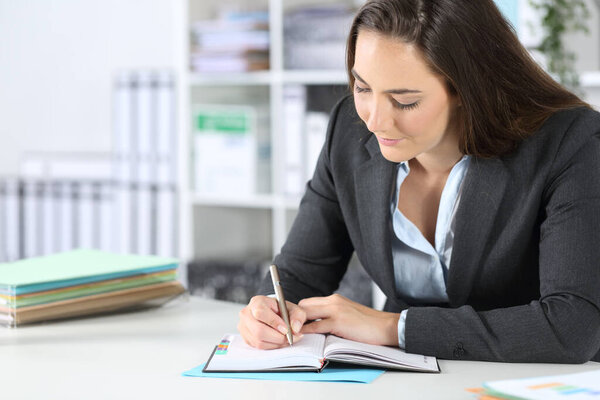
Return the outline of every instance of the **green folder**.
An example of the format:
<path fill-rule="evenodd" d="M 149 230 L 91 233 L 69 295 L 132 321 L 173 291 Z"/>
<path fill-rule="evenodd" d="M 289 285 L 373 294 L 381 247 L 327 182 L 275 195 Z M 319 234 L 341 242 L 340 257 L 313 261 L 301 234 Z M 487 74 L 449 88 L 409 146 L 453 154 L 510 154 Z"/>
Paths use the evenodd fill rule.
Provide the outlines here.
<path fill-rule="evenodd" d="M 46 256 L 26 259 L 10 263 L 0 264 L 0 294 L 17 295 L 61 288 L 65 287 L 142 274 L 147 274 L 177 268 L 178 264 L 178 259 L 153 256 L 144 256 L 125 254 L 117 254 L 93 250 L 79 249 L 62 253 Z"/>

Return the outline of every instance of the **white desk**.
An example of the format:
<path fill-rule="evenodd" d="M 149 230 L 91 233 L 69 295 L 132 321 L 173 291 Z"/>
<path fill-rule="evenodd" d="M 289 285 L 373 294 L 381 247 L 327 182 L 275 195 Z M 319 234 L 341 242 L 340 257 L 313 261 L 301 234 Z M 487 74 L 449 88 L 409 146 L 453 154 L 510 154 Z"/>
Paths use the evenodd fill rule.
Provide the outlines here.
<path fill-rule="evenodd" d="M 472 395 L 463 390 L 468 387 L 479 387 L 483 381 L 490 380 L 578 372 L 600 368 L 600 364 L 590 362 L 583 365 L 511 364 L 439 360 L 442 374 L 425 374 L 398 372 L 387 372 L 371 384 L 257 381 L 182 377 L 181 372 L 206 361 L 214 346 L 225 332 L 235 332 L 240 305 L 192 298 L 181 299 L 160 308 L 139 312 L 66 321 L 9 329 L 0 329 L 0 397 L 4 399 L 162 399 L 258 399 L 263 400 L 294 399 L 310 400 L 321 399 L 473 399 Z"/>

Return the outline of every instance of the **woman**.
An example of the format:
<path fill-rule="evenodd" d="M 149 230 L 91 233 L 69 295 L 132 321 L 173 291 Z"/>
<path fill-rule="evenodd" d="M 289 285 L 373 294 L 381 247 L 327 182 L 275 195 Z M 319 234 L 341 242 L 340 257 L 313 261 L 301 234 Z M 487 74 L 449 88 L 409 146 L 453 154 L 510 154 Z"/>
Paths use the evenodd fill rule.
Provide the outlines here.
<path fill-rule="evenodd" d="M 399 346 L 409 352 L 446 358 L 496 361 L 582 363 L 594 357 L 600 347 L 600 117 L 588 105 L 556 83 L 535 64 L 491 0 L 371 0 L 361 8 L 353 23 L 348 40 L 347 64 L 353 95 L 342 100 L 333 111 L 325 145 L 285 246 L 275 260 L 289 304 L 293 333 L 298 341 L 304 333 L 328 333 L 368 343 Z M 249 345 L 268 350 L 286 345 L 285 328 L 273 297 L 255 296 L 240 314 L 239 330 Z M 385 312 L 371 309 L 332 293 L 338 286 L 354 250 L 362 264 L 387 297 Z M 273 293 L 270 281 L 266 279 L 261 294 Z"/>

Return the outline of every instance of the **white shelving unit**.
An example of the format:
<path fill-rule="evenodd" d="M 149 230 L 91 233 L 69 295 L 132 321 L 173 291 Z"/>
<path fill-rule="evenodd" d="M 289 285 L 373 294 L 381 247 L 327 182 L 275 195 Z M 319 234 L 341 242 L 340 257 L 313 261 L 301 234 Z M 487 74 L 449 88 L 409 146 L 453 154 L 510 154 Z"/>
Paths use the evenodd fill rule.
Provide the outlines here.
<path fill-rule="evenodd" d="M 283 107 L 283 93 L 286 85 L 347 85 L 347 78 L 345 70 L 285 70 L 283 49 L 284 15 L 287 10 L 298 6 L 345 2 L 352 6 L 361 5 L 361 0 L 331 0 L 327 1 L 303 0 L 264 0 L 260 1 L 236 0 L 228 3 L 269 10 L 270 60 L 270 70 L 244 73 L 219 73 L 199 74 L 191 72 L 188 65 L 190 47 L 189 32 L 191 24 L 195 21 L 214 18 L 216 9 L 222 2 L 211 0 L 184 0 L 181 4 L 176 17 L 186 22 L 180 27 L 185 39 L 177 50 L 178 58 L 182 60 L 179 73 L 181 77 L 179 102 L 180 120 L 179 130 L 183 135 L 180 141 L 182 194 L 181 195 L 180 251 L 183 261 L 199 257 L 212 257 L 227 256 L 231 253 L 260 253 L 269 258 L 280 251 L 296 212 L 301 197 L 285 195 L 282 172 L 284 168 Z M 271 151 L 271 192 L 253 195 L 237 196 L 218 196 L 196 193 L 192 189 L 192 107 L 196 103 L 244 104 L 244 98 L 262 104 L 268 108 Z M 251 240 L 238 248 L 228 250 L 229 246 L 235 247 L 247 240 Z M 241 237 L 239 230 L 246 233 L 246 237 Z"/>
<path fill-rule="evenodd" d="M 182 136 L 179 141 L 181 194 L 180 199 L 180 256 L 185 262 L 199 257 L 211 257 L 228 256 L 232 253 L 259 253 L 267 259 L 279 252 L 296 213 L 300 198 L 285 194 L 282 172 L 284 164 L 283 109 L 284 88 L 288 85 L 347 85 L 347 78 L 345 70 L 289 70 L 284 66 L 284 16 L 287 11 L 299 6 L 343 2 L 357 8 L 364 0 L 178 0 L 174 15 L 181 40 L 177 41 L 175 50 L 179 65 L 179 131 Z M 269 111 L 269 126 L 271 146 L 271 190 L 267 193 L 238 196 L 218 196 L 196 193 L 192 189 L 192 108 L 195 103 L 243 104 L 249 101 L 262 103 Z M 190 29 L 193 22 L 215 18 L 217 9 L 223 3 L 269 10 L 270 52 L 270 70 L 244 73 L 219 73 L 199 74 L 191 72 L 189 67 L 190 45 Z M 600 76 L 598 72 L 582 73 L 582 85 L 590 102 L 597 106 L 600 102 Z"/>

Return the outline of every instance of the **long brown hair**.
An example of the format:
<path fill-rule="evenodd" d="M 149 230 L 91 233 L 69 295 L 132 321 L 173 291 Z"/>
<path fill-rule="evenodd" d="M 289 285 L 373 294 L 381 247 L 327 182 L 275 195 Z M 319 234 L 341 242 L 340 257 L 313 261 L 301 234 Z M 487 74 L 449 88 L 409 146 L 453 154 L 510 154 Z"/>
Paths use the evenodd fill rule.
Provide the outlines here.
<path fill-rule="evenodd" d="M 533 134 L 554 113 L 559 110 L 589 105 L 559 84 L 539 67 L 519 41 L 512 27 L 504 18 L 492 0 L 369 0 L 358 12 L 352 24 L 347 43 L 347 70 L 351 89 L 354 85 L 353 69 L 357 37 L 360 30 L 372 31 L 416 45 L 420 50 L 433 72 L 445 78 L 449 92 L 458 94 L 461 104 L 457 117 L 461 131 L 459 144 L 461 152 L 481 157 L 495 157 L 511 152 L 525 138 Z"/>

